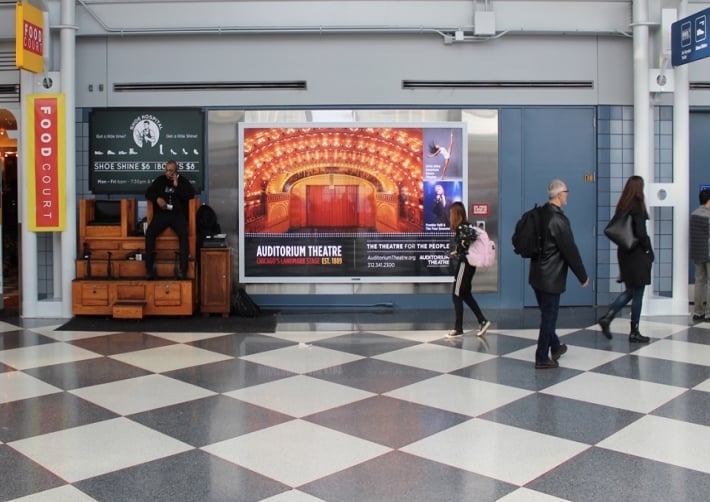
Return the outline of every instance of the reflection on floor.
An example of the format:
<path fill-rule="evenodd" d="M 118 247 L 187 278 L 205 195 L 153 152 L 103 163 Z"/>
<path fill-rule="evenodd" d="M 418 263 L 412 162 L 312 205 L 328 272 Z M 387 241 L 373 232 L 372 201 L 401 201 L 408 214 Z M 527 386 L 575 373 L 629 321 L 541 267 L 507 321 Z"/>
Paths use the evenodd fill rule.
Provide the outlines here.
<path fill-rule="evenodd" d="M 614 339 L 606 340 L 595 327 L 593 309 L 563 309 L 558 333 L 569 347 L 558 369 L 535 370 L 532 364 L 538 318 L 534 310 L 486 311 L 494 326 L 483 339 L 470 334 L 454 341 L 442 337 L 451 324 L 450 311 L 382 313 L 280 313 L 276 333 L 181 333 L 178 319 L 172 332 L 70 332 L 54 330 L 66 320 L 0 319 L 0 500 L 45 501 L 350 501 L 355 502 L 406 501 L 706 501 L 710 488 L 710 323 L 693 324 L 687 317 L 642 319 L 642 333 L 653 338 L 646 346 L 627 343 L 628 319 L 613 322 Z"/>

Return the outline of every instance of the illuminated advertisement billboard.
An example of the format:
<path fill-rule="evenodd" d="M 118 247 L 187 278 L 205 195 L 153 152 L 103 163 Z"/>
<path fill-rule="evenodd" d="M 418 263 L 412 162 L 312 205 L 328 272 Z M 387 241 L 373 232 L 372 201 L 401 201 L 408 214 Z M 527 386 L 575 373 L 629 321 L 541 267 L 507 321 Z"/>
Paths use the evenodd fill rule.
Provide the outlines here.
<path fill-rule="evenodd" d="M 359 123 L 352 126 L 312 124 L 265 125 L 244 123 L 239 126 L 240 163 L 239 281 L 247 283 L 325 282 L 450 282 L 449 255 L 452 233 L 449 228 L 449 206 L 456 201 L 466 202 L 467 172 L 466 131 L 463 123 L 443 123 L 409 126 L 400 123 L 371 125 Z"/>

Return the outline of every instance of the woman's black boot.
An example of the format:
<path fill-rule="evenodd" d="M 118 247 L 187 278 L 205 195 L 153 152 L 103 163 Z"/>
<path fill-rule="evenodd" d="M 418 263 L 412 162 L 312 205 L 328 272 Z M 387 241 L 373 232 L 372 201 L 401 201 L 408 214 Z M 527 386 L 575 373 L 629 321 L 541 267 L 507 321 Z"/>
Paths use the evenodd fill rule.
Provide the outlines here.
<path fill-rule="evenodd" d="M 610 309 L 606 314 L 597 321 L 602 330 L 603 335 L 608 339 L 612 339 L 612 334 L 610 330 L 610 325 L 614 317 L 614 314 Z"/>
<path fill-rule="evenodd" d="M 642 335 L 639 331 L 639 323 L 631 321 L 631 329 L 629 337 L 629 342 L 634 343 L 648 343 L 650 340 L 650 338 Z"/>

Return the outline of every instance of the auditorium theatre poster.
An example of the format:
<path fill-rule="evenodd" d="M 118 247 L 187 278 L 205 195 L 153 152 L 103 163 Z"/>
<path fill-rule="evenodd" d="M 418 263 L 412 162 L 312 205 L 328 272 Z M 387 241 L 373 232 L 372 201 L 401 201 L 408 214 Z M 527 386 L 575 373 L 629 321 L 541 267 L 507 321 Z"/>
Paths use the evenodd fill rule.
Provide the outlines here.
<path fill-rule="evenodd" d="M 243 123 L 239 126 L 240 164 L 240 281 L 256 283 L 282 282 L 450 282 L 449 255 L 452 233 L 449 228 L 449 206 L 457 200 L 466 203 L 467 161 L 465 124 L 456 122 L 410 126 L 406 124 L 354 124 L 349 127 L 342 124 L 288 124 L 279 126 Z"/>

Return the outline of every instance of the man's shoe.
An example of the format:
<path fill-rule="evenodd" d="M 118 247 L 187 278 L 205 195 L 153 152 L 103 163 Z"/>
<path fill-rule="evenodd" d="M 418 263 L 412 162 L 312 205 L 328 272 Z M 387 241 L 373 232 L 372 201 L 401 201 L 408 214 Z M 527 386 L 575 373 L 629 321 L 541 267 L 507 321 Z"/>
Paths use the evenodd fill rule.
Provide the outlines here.
<path fill-rule="evenodd" d="M 703 314 L 694 314 L 692 318 L 694 322 L 695 321 L 704 321 L 706 318 L 707 317 Z"/>
<path fill-rule="evenodd" d="M 557 361 L 561 356 L 567 352 L 568 348 L 566 344 L 561 344 L 559 350 L 556 352 L 552 352 L 552 360 Z"/>
<path fill-rule="evenodd" d="M 490 321 L 487 320 L 480 324 L 480 328 L 478 332 L 476 334 L 478 337 L 483 336 L 487 331 L 491 325 Z"/>
<path fill-rule="evenodd" d="M 558 368 L 559 364 L 556 360 L 550 359 L 549 360 L 541 362 L 535 362 L 535 369 L 545 369 Z"/>
<path fill-rule="evenodd" d="M 452 330 L 451 331 L 447 333 L 446 337 L 448 338 L 459 337 L 463 335 L 464 334 L 462 331 Z"/>

